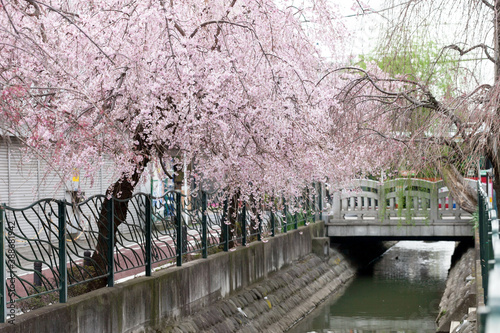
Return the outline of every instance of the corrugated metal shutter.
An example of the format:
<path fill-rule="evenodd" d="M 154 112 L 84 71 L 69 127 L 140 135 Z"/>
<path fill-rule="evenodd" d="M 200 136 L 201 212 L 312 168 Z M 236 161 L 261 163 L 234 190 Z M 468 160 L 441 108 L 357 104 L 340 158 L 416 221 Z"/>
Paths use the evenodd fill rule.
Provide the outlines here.
<path fill-rule="evenodd" d="M 18 208 L 26 207 L 35 201 L 39 199 L 38 186 L 38 161 L 32 161 L 26 162 L 22 161 L 22 155 L 18 144 L 12 143 L 10 146 L 10 186 L 9 201 L 11 207 Z"/>
<path fill-rule="evenodd" d="M 51 198 L 71 200 L 70 192 L 74 184 L 70 181 L 63 183 L 60 176 L 56 172 L 50 171 L 50 167 L 44 160 L 23 162 L 20 142 L 14 138 L 8 143 L 5 139 L 0 138 L 0 201 L 14 208 L 24 208 L 41 199 Z M 114 173 L 116 168 L 113 162 L 108 160 L 104 164 L 91 187 L 90 180 L 80 176 L 80 188 L 85 194 L 85 198 L 100 194 L 105 194 L 106 189 L 118 178 Z M 19 226 L 27 238 L 44 237 L 43 223 L 37 219 L 36 212 L 42 211 L 42 207 L 38 207 L 34 210 L 28 211 L 26 215 L 30 223 L 21 218 Z M 141 218 L 137 215 L 141 212 L 132 210 L 127 219 L 140 223 Z M 148 192 L 148 186 L 140 183 L 135 192 L 143 191 Z"/>
<path fill-rule="evenodd" d="M 8 191 L 9 193 L 9 184 L 8 161 L 8 150 L 6 141 L 0 137 L 0 203 L 9 204 L 8 197 L 9 199 Z"/>
<path fill-rule="evenodd" d="M 22 154 L 20 150 L 20 146 L 17 140 L 13 139 L 7 147 L 8 153 L 7 157 L 8 164 L 7 166 L 10 191 L 8 193 L 8 206 L 15 208 L 24 208 L 32 204 L 39 199 L 38 186 L 39 181 L 38 172 L 38 161 L 31 161 L 27 162 L 22 160 Z M 23 214 L 17 213 L 17 222 L 15 226 L 15 233 L 21 232 L 25 238 L 35 238 L 39 234 L 43 234 L 42 224 L 37 217 L 38 207 L 25 210 Z M 13 213 L 6 211 L 7 218 L 13 221 Z M 23 240 L 17 239 L 17 247 L 26 244 Z"/>
<path fill-rule="evenodd" d="M 105 194 L 107 189 L 115 180 L 113 173 L 116 168 L 111 161 L 105 161 L 98 174 L 95 177 L 92 185 L 90 179 L 80 175 L 80 187 L 81 191 L 85 192 L 85 197 L 88 198 L 94 195 Z"/>
<path fill-rule="evenodd" d="M 37 174 L 38 186 L 39 198 L 42 199 L 48 198 L 61 199 L 65 198 L 66 186 L 62 181 L 60 175 L 53 171 L 49 164 L 41 159 L 38 165 L 38 176 Z"/>

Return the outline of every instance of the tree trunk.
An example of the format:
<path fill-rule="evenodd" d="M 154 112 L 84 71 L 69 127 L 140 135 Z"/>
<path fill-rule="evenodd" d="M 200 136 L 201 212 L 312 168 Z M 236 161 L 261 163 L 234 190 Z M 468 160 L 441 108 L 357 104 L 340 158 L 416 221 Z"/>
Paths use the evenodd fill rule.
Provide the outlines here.
<path fill-rule="evenodd" d="M 150 160 L 149 152 L 150 147 L 145 141 L 142 135 L 142 126 L 139 126 L 134 139 L 137 143 L 135 151 L 139 151 L 143 158 L 136 166 L 133 175 L 129 178 L 124 175 L 116 182 L 107 189 L 106 194 L 106 199 L 102 202 L 99 218 L 97 222 L 98 230 L 99 231 L 96 248 L 92 257 L 92 261 L 94 268 L 94 276 L 102 275 L 108 273 L 110 270 L 108 259 L 108 250 L 109 229 L 108 216 L 108 203 L 115 198 L 119 198 L 121 201 L 114 201 L 114 211 L 113 232 L 115 236 L 119 226 L 122 222 L 126 220 L 128 210 L 129 200 L 123 201 L 123 200 L 132 198 L 133 192 L 140 179 L 143 172 Z M 107 282 L 107 278 L 103 278 L 97 280 L 91 284 L 90 289 L 96 289 L 106 286 Z M 116 243 L 116 238 L 111 251 L 113 251 Z"/>
<path fill-rule="evenodd" d="M 441 168 L 441 173 L 445 184 L 448 188 L 453 198 L 462 209 L 472 214 L 476 211 L 478 203 L 477 200 L 477 193 L 475 189 L 471 187 L 467 180 L 457 169 L 454 165 L 449 164 Z"/>

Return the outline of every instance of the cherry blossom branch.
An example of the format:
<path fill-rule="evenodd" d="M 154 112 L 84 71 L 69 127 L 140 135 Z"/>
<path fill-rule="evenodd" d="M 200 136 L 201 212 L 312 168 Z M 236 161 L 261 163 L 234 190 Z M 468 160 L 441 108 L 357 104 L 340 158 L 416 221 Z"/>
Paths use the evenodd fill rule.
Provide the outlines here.
<path fill-rule="evenodd" d="M 25 13 L 30 16 L 34 16 L 39 17 L 40 11 L 40 9 L 36 2 L 33 0 L 25 0 L 31 5 L 32 5 L 35 10 L 35 12 L 33 13 Z"/>
<path fill-rule="evenodd" d="M 10 15 L 9 12 L 8 12 L 3 0 L 0 0 L 2 5 L 2 7 L 6 13 L 6 14 L 8 18 L 9 22 L 13 28 L 15 33 L 18 34 L 19 34 L 19 33 L 15 25 L 14 24 Z"/>
<path fill-rule="evenodd" d="M 407 91 L 397 92 L 389 91 L 379 86 L 366 70 L 354 67 L 345 67 L 344 69 L 362 72 L 364 76 L 358 80 L 365 80 L 371 83 L 372 86 L 378 91 L 384 95 L 388 96 L 392 96 L 397 98 L 401 96 L 402 97 L 412 104 L 419 107 L 424 107 L 435 111 L 445 116 L 450 119 L 450 121 L 456 125 L 458 131 L 460 131 L 464 138 L 468 137 L 464 130 L 462 122 L 452 111 L 447 108 L 440 102 L 439 102 L 431 92 L 419 83 L 414 81 L 403 79 L 378 79 L 377 82 L 392 82 L 409 84 L 418 87 L 427 98 L 427 100 L 420 101 L 410 96 Z M 359 84 L 355 81 L 354 85 Z"/>
<path fill-rule="evenodd" d="M 466 157 L 463 150 L 453 138 L 449 139 L 442 137 L 434 137 L 436 136 L 428 137 L 407 138 L 409 139 L 399 138 L 395 136 L 389 136 L 376 129 L 368 127 L 363 127 L 364 130 L 370 131 L 385 139 L 395 141 L 403 144 L 408 147 L 412 144 L 417 143 L 433 143 L 439 145 L 445 145 L 453 149 L 462 159 Z"/>
<path fill-rule="evenodd" d="M 129 68 L 125 67 L 123 71 L 118 78 L 116 86 L 109 91 L 108 96 L 99 101 L 103 103 L 103 110 L 111 111 L 115 108 L 116 99 L 120 96 L 114 93 L 115 91 L 120 89 L 125 79 L 127 72 Z M 80 112 L 76 118 L 77 120 L 90 111 L 96 109 L 97 105 L 92 105 Z M 101 114 L 95 119 L 95 125 L 99 123 L 105 115 L 102 111 Z"/>
<path fill-rule="evenodd" d="M 174 64 L 176 75 L 180 83 L 182 80 L 179 71 L 177 63 L 176 59 L 175 61 L 176 56 L 174 52 L 174 49 L 172 41 L 172 37 L 170 31 L 168 20 L 169 21 L 167 18 L 165 19 L 166 25 L 169 45 L 172 53 L 172 57 L 174 60 L 173 62 Z"/>
<path fill-rule="evenodd" d="M 218 38 L 222 30 L 219 24 L 217 27 L 217 31 L 214 37 L 215 41 L 215 43 L 213 47 L 212 46 L 212 50 L 215 50 L 218 46 Z M 236 0 L 233 0 L 226 11 L 225 17 L 227 18 L 229 14 L 231 9 L 232 9 L 236 2 Z"/>
<path fill-rule="evenodd" d="M 194 31 L 190 34 L 189 38 L 193 38 L 201 28 L 205 27 L 212 24 L 216 24 L 219 27 L 220 24 L 225 24 L 232 25 L 247 29 L 251 31 L 251 32 L 255 34 L 255 33 L 254 29 L 246 25 L 234 22 L 223 20 L 212 20 L 203 23 L 196 27 Z"/>
<path fill-rule="evenodd" d="M 389 136 L 376 129 L 368 127 L 362 127 L 363 130 L 368 130 L 381 137 L 384 139 L 395 141 L 403 144 L 407 146 L 408 146 L 410 140 L 406 140 L 398 138 L 393 136 Z M 357 141 L 361 140 L 362 138 L 367 136 L 369 134 L 365 134 L 361 136 L 360 136 L 349 142 L 346 146 L 346 147 L 350 145 L 351 145 Z"/>
<path fill-rule="evenodd" d="M 50 10 L 56 13 L 57 13 L 72 25 L 76 27 L 97 49 L 114 65 L 115 65 L 115 63 L 111 58 L 91 37 L 72 20 L 60 10 L 57 9 L 47 4 L 40 2 L 36 0 L 26 0 L 31 3 L 32 2 L 46 7 Z"/>
<path fill-rule="evenodd" d="M 494 5 L 490 3 L 486 0 L 481 0 L 483 4 L 484 4 L 489 8 L 493 10 L 494 10 Z"/>
<path fill-rule="evenodd" d="M 467 49 L 463 49 L 456 45 L 455 44 L 449 45 L 443 48 L 443 50 L 446 49 L 450 49 L 455 50 L 459 52 L 460 56 L 462 56 L 478 48 L 481 48 L 489 60 L 494 63 L 498 62 L 489 54 L 488 50 L 490 47 L 482 43 L 473 46 Z"/>
<path fill-rule="evenodd" d="M 159 158 L 160 165 L 163 171 L 168 178 L 171 179 L 173 178 L 171 174 L 168 171 L 164 163 L 163 158 L 163 152 L 159 152 Z"/>

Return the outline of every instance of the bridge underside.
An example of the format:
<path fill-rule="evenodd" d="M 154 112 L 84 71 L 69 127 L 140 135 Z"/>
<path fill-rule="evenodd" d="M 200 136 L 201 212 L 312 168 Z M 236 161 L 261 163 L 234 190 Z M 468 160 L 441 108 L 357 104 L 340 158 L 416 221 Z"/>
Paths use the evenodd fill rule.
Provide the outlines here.
<path fill-rule="evenodd" d="M 430 241 L 434 242 L 439 241 L 452 241 L 457 242 L 472 240 L 472 236 L 455 237 L 448 237 L 426 236 L 418 236 L 412 237 L 410 236 L 406 237 L 384 236 L 370 236 L 364 237 L 360 236 L 344 237 L 337 237 L 333 236 L 329 238 L 331 243 L 335 243 L 339 242 L 346 243 L 363 240 L 364 241 Z"/>
<path fill-rule="evenodd" d="M 456 241 L 472 237 L 473 235 L 473 228 L 471 222 L 450 223 L 450 221 L 441 223 L 425 224 L 418 223 L 414 224 L 372 223 L 352 223 L 347 222 L 343 223 L 326 223 L 326 230 L 327 236 L 336 238 L 357 237 L 355 238 L 366 237 L 384 240 L 430 240 L 434 241 L 441 240 L 449 240 Z"/>

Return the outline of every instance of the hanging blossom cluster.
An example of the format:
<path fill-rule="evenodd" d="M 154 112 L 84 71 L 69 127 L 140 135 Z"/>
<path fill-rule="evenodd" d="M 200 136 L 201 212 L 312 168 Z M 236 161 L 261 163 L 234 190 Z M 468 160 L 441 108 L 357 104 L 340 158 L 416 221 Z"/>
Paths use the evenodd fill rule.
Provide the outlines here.
<path fill-rule="evenodd" d="M 64 175 L 77 168 L 90 177 L 96 174 L 105 159 L 114 160 L 117 179 L 125 179 L 151 165 L 172 159 L 181 164 L 186 161 L 193 166 L 192 174 L 197 180 L 208 179 L 222 188 L 230 188 L 260 196 L 265 193 L 296 194 L 310 182 L 353 177 L 380 167 L 380 157 L 384 148 L 379 140 L 360 131 L 359 121 L 369 121 L 367 115 L 348 112 L 338 98 L 341 75 L 325 75 L 327 68 L 336 65 L 323 63 L 315 40 L 327 41 L 332 52 L 342 53 L 344 30 L 335 11 L 326 0 L 309 1 L 309 7 L 298 6 L 291 1 L 276 2 L 271 0 L 163 1 L 71 1 L 59 0 L 47 2 L 21 0 L 3 3 L 0 13 L 0 125 L 4 133 L 18 136 L 31 151 L 35 151 Z"/>

